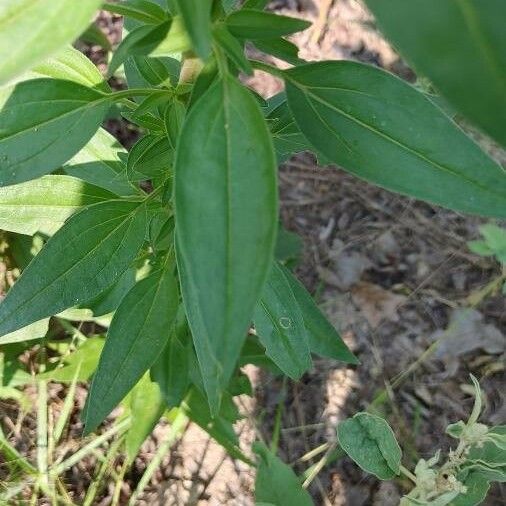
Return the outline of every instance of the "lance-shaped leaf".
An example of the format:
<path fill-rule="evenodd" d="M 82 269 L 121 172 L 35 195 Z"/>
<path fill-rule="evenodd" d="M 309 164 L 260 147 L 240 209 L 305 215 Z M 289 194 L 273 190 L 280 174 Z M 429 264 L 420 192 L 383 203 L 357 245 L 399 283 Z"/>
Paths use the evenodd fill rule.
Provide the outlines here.
<path fill-rule="evenodd" d="M 216 413 L 220 403 L 221 392 L 225 388 L 235 366 L 250 323 L 254 307 L 259 297 L 270 268 L 275 242 L 277 213 L 276 163 L 270 136 L 258 105 L 250 93 L 230 76 L 225 76 L 214 84 L 204 96 L 192 108 L 183 127 L 176 156 L 175 177 L 176 230 L 178 245 L 178 265 L 184 301 L 211 409 Z"/>
<path fill-rule="evenodd" d="M 122 161 L 121 157 L 126 158 L 127 152 L 112 135 L 101 127 L 83 149 L 64 165 L 63 169 L 66 174 L 74 176 L 94 185 L 104 188 L 120 196 L 138 195 L 141 191 L 127 180 L 126 167 Z"/>
<path fill-rule="evenodd" d="M 177 285 L 173 271 L 173 266 L 169 255 L 164 263 L 146 278 L 136 284 L 123 300 L 114 315 L 86 403 L 84 414 L 85 429 L 87 433 L 93 431 L 125 396 L 153 364 L 164 348 L 172 332 L 179 301 Z"/>
<path fill-rule="evenodd" d="M 359 63 L 344 61 L 309 64 L 286 71 L 288 102 L 299 128 L 318 151 L 350 172 L 380 186 L 456 210 L 489 216 L 506 217 L 506 171 L 488 157 L 431 101 L 411 86 L 385 71 Z"/>
<path fill-rule="evenodd" d="M 276 261 L 272 267 L 270 274 L 255 310 L 253 318 L 257 335 L 260 341 L 265 347 L 266 353 L 283 372 L 294 379 L 300 378 L 312 365 L 309 347 L 303 318 L 299 307 L 295 298 L 288 280 L 280 265 Z"/>
<path fill-rule="evenodd" d="M 211 12 L 212 0 L 174 0 L 183 19 L 184 25 L 190 37 L 194 49 L 197 54 L 202 60 L 206 60 L 211 52 L 212 37 L 211 34 Z"/>
<path fill-rule="evenodd" d="M 400 473 L 400 466 L 402 453 L 392 430 L 386 421 L 379 417 L 365 412 L 361 412 L 339 424 L 337 428 L 337 434 L 339 443 L 343 449 L 361 468 L 383 480 L 391 479 Z"/>
<path fill-rule="evenodd" d="M 0 85 L 29 69 L 55 52 L 65 44 L 73 42 L 88 26 L 96 9 L 100 6 L 102 0 L 81 0 L 77 2 L 73 0 L 2 0 L 0 7 Z"/>
<path fill-rule="evenodd" d="M 4 335 L 41 319 L 52 315 L 98 295 L 109 286 L 126 270 L 137 254 L 142 245 L 146 227 L 146 207 L 139 202 L 117 201 L 106 201 L 86 208 L 69 219 L 66 223 L 47 243 L 25 270 L 0 305 L 0 335 Z"/>
<path fill-rule="evenodd" d="M 111 103 L 107 96 L 95 90 L 70 81 L 42 78 L 19 83 L 12 88 L 2 90 L 0 94 L 0 187 L 26 181 L 49 173 L 67 161 L 87 143 L 99 127 Z"/>
<path fill-rule="evenodd" d="M 168 139 L 164 136 L 157 136 L 151 134 L 140 139 L 132 148 L 129 153 L 127 164 L 127 176 L 130 181 L 138 181 L 168 176 L 174 155 L 174 151 Z"/>
<path fill-rule="evenodd" d="M 504 34 L 504 21 L 506 17 L 506 3 L 502 0 L 471 0 L 461 1 L 415 0 L 407 2 L 403 0 L 367 0 L 367 4 L 376 17 L 380 28 L 409 62 L 421 73 L 429 78 L 450 103 L 506 147 L 506 38 Z"/>
<path fill-rule="evenodd" d="M 80 208 L 115 198 L 114 194 L 73 177 L 61 175 L 49 175 L 41 178 L 16 185 L 0 188 L 0 229 L 13 232 L 31 235 L 41 232 L 47 235 L 52 235 L 73 214 Z"/>
<path fill-rule="evenodd" d="M 241 9 L 231 13 L 226 20 L 226 24 L 230 32 L 234 35 L 241 38 L 254 40 L 261 39 L 271 39 L 287 35 L 304 30 L 312 24 L 304 20 L 275 14 L 252 9 Z"/>
<path fill-rule="evenodd" d="M 301 311 L 304 322 L 307 332 L 307 339 L 310 350 L 315 353 L 324 357 L 328 357 L 348 363 L 357 364 L 358 362 L 357 358 L 351 353 L 339 334 L 320 310 L 311 296 L 297 278 L 285 268 L 282 268 Z"/>
<path fill-rule="evenodd" d="M 157 24 L 164 21 L 168 18 L 167 14 L 161 6 L 149 0 L 127 0 L 117 3 L 107 3 L 103 4 L 102 8 L 110 12 L 134 19 L 141 22 L 149 24 Z"/>
<path fill-rule="evenodd" d="M 142 444 L 151 433 L 165 410 L 166 406 L 161 392 L 159 386 L 155 383 L 150 381 L 149 374 L 145 374 L 133 389 L 130 396 L 129 411 L 134 422 L 129 428 L 125 440 L 126 451 L 129 463 L 133 462 Z"/>

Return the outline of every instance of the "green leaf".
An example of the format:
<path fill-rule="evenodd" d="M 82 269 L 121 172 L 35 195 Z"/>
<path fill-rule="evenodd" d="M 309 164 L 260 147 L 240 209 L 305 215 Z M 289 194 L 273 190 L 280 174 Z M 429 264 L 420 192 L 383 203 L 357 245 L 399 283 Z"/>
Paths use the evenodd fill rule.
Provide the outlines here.
<path fill-rule="evenodd" d="M 184 121 L 186 113 L 186 109 L 183 103 L 176 99 L 167 106 L 164 116 L 165 127 L 168 140 L 172 149 L 176 150 L 178 141 Z"/>
<path fill-rule="evenodd" d="M 0 85 L 5 83 L 29 69 L 78 37 L 88 26 L 94 13 L 100 6 L 102 0 L 81 0 L 77 2 L 73 0 L 2 0 L 0 8 Z"/>
<path fill-rule="evenodd" d="M 77 381 L 87 381 L 96 369 L 99 359 L 100 354 L 103 348 L 105 341 L 102 336 L 95 336 L 85 340 L 77 349 L 78 350 L 63 358 L 63 366 L 51 369 L 37 375 L 37 378 L 59 382 L 72 382 L 78 372 Z"/>
<path fill-rule="evenodd" d="M 383 480 L 391 479 L 400 473 L 401 450 L 395 438 L 393 431 L 385 420 L 377 416 L 362 412 L 340 423 L 337 428 L 337 434 L 339 443 L 343 449 L 361 468 Z"/>
<path fill-rule="evenodd" d="M 457 1 L 423 0 L 393 0 L 386 2 L 379 0 L 367 0 L 367 4 L 375 15 L 381 29 L 414 67 L 422 74 L 428 77 L 448 101 L 506 147 L 506 39 L 504 35 L 504 20 L 506 16 L 506 3 L 502 0 L 467 0 Z"/>
<path fill-rule="evenodd" d="M 252 446 L 259 459 L 255 484 L 255 496 L 257 505 L 261 503 L 277 506 L 309 506 L 313 504 L 310 495 L 301 485 L 299 479 L 290 467 L 284 463 L 262 443 L 257 442 Z"/>
<path fill-rule="evenodd" d="M 47 174 L 67 161 L 87 143 L 99 127 L 110 106 L 110 99 L 96 90 L 68 81 L 45 78 L 21 82 L 7 92 L 3 89 L 0 95 L 0 186 L 23 182 Z"/>
<path fill-rule="evenodd" d="M 251 64 L 244 54 L 244 48 L 235 37 L 231 35 L 231 34 L 224 25 L 217 25 L 213 31 L 213 36 L 217 43 L 224 51 L 227 56 L 237 68 L 247 74 L 252 75 L 253 71 Z"/>
<path fill-rule="evenodd" d="M 154 135 L 150 134 L 142 138 L 133 146 L 128 155 L 127 168 L 127 174 L 130 181 L 139 181 L 168 176 L 171 168 L 174 156 L 174 151 L 166 137 Z"/>
<path fill-rule="evenodd" d="M 180 62 L 173 58 L 165 57 L 132 56 L 124 63 L 125 74 L 130 88 L 163 87 L 175 86 L 178 81 L 180 70 Z"/>
<path fill-rule="evenodd" d="M 3 336 L 2 339 L 2 345 L 13 343 L 22 342 L 33 340 L 45 337 L 48 331 L 49 323 L 49 318 L 45 318 L 37 322 L 35 322 L 23 328 Z"/>
<path fill-rule="evenodd" d="M 465 494 L 460 494 L 451 502 L 451 506 L 475 506 L 481 504 L 486 498 L 490 485 L 489 481 L 478 473 L 470 473 L 463 482 L 467 490 Z"/>
<path fill-rule="evenodd" d="M 137 270 L 134 265 L 125 271 L 112 285 L 96 297 L 79 305 L 79 308 L 84 309 L 89 309 L 93 313 L 93 317 L 95 318 L 107 315 L 116 310 L 119 305 L 127 293 L 132 289 L 136 282 Z"/>
<path fill-rule="evenodd" d="M 167 37 L 173 21 L 166 21 L 156 25 L 142 25 L 132 30 L 122 41 L 114 53 L 109 65 L 108 71 L 108 75 L 112 76 L 117 69 L 122 65 L 129 56 L 148 55 L 154 51 Z"/>
<path fill-rule="evenodd" d="M 482 446 L 472 446 L 467 457 L 467 462 L 482 462 L 492 467 L 499 467 L 503 466 L 506 467 L 506 456 L 504 450 L 501 450 L 493 441 L 485 441 Z M 491 428 L 487 435 L 506 436 L 506 425 Z"/>
<path fill-rule="evenodd" d="M 207 59 L 211 52 L 212 37 L 211 36 L 211 12 L 212 0 L 174 0 L 179 12 L 182 16 L 185 28 L 190 37 L 194 49 L 198 56 L 203 60 Z"/>
<path fill-rule="evenodd" d="M 272 267 L 270 274 L 255 310 L 253 318 L 257 335 L 260 341 L 265 347 L 266 353 L 283 372 L 293 379 L 299 379 L 312 365 L 310 352 L 303 319 L 289 283 L 281 267 L 276 261 Z"/>
<path fill-rule="evenodd" d="M 51 236 L 73 214 L 82 207 L 109 200 L 115 198 L 114 194 L 73 177 L 61 175 L 49 175 L 42 178 L 11 186 L 0 188 L 0 229 L 8 231 L 30 235 L 40 232 Z"/>
<path fill-rule="evenodd" d="M 172 332 L 177 309 L 179 304 L 179 297 L 170 257 L 168 255 L 164 265 L 135 285 L 122 301 L 113 318 L 93 381 L 86 402 L 84 418 L 86 434 L 92 432 L 125 396 L 157 359 L 167 342 Z"/>
<path fill-rule="evenodd" d="M 254 40 L 263 39 L 271 39 L 287 35 L 307 29 L 312 24 L 304 20 L 275 14 L 252 9 L 242 9 L 232 12 L 226 19 L 226 24 L 230 32 L 234 35 L 241 38 Z"/>
<path fill-rule="evenodd" d="M 126 174 L 126 167 L 121 160 L 120 155 L 126 155 L 126 151 L 113 136 L 103 129 L 99 129 L 85 147 L 80 151 L 68 162 L 63 167 L 64 172 L 69 175 L 79 178 L 89 183 L 106 189 L 120 196 L 129 196 L 138 195 L 142 192 L 128 181 Z"/>
<path fill-rule="evenodd" d="M 284 272 L 292 290 L 294 296 L 301 310 L 307 332 L 307 338 L 310 350 L 318 355 L 335 359 L 347 363 L 355 364 L 359 363 L 357 358 L 351 353 L 339 334 L 327 319 L 318 307 L 311 296 L 297 278 L 284 267 Z"/>
<path fill-rule="evenodd" d="M 98 295 L 109 286 L 125 271 L 136 256 L 143 242 L 146 226 L 146 207 L 138 202 L 118 201 L 107 201 L 86 208 L 69 219 L 66 223 L 46 244 L 25 270 L 0 305 L 0 335 L 5 335 L 41 319 L 52 315 Z"/>
<path fill-rule="evenodd" d="M 157 4 L 148 0 L 127 0 L 116 3 L 105 3 L 101 6 L 104 10 L 127 17 L 130 17 L 138 21 L 149 24 L 158 24 L 168 19 L 167 13 Z"/>
<path fill-rule="evenodd" d="M 23 76 L 21 76 L 24 80 L 43 77 L 50 77 L 56 79 L 67 80 L 108 93 L 112 90 L 111 89 L 98 69 L 84 54 L 71 46 L 67 46 L 62 49 L 53 57 L 39 64 L 32 70 Z"/>
<path fill-rule="evenodd" d="M 288 106 L 285 93 L 282 92 L 268 99 L 268 107 L 266 112 L 268 124 L 273 139 L 278 161 L 278 163 L 282 163 L 295 153 L 313 149 L 311 145 L 298 127 Z"/>
<path fill-rule="evenodd" d="M 299 49 L 295 44 L 283 38 L 279 37 L 277 38 L 269 39 L 255 40 L 254 45 L 261 51 L 276 57 L 293 65 L 299 65 L 305 62 L 298 57 Z"/>
<path fill-rule="evenodd" d="M 130 412 L 133 422 L 129 428 L 126 435 L 125 442 L 126 451 L 129 463 L 133 462 L 146 438 L 151 434 L 155 426 L 164 412 L 166 407 L 158 385 L 150 381 L 148 374 L 145 374 L 133 389 L 130 398 Z"/>
<path fill-rule="evenodd" d="M 254 307 L 259 297 L 271 265 L 275 242 L 277 215 L 276 165 L 270 137 L 259 107 L 249 92 L 230 76 L 225 76 L 212 86 L 191 110 L 183 127 L 176 156 L 175 177 L 176 232 L 178 247 L 178 265 L 184 301 L 212 412 L 216 414 L 220 401 L 221 391 L 225 388 L 235 366 L 250 323 Z"/>
<path fill-rule="evenodd" d="M 167 405 L 169 408 L 178 407 L 183 400 L 189 385 L 189 351 L 185 341 L 182 342 L 177 332 L 171 339 L 151 369 L 151 377 L 158 383 Z"/>
<path fill-rule="evenodd" d="M 359 63 L 343 61 L 314 63 L 285 71 L 288 102 L 299 128 L 318 151 L 353 174 L 386 188 L 457 210 L 489 216 L 506 217 L 506 171 L 484 154 L 443 112 L 421 93 L 405 82 L 379 69 Z"/>
<path fill-rule="evenodd" d="M 239 418 L 236 407 L 230 395 L 225 393 L 219 413 L 212 417 L 206 398 L 194 385 L 182 405 L 183 410 L 191 420 L 202 428 L 206 432 L 217 442 L 226 449 L 228 454 L 233 458 L 241 460 L 247 463 L 252 464 L 249 460 L 240 450 L 237 436 L 234 431 L 232 424 Z"/>

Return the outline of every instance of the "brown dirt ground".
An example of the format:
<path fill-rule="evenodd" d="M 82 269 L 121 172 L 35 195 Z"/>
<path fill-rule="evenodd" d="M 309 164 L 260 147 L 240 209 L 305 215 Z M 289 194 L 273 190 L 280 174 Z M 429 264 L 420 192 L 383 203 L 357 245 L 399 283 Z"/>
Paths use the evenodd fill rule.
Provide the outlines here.
<path fill-rule="evenodd" d="M 464 317 L 458 310 L 469 306 L 468 298 L 501 272 L 498 264 L 470 253 L 465 242 L 477 237 L 480 219 L 462 215 L 390 193 L 353 178 L 336 167 L 317 167 L 313 155 L 302 153 L 280 167 L 282 218 L 285 227 L 303 237 L 303 251 L 297 272 L 362 362 L 359 367 L 344 367 L 330 360 L 316 359 L 312 370 L 298 382 L 285 382 L 248 366 L 247 373 L 255 386 L 255 397 L 239 400 L 245 419 L 236 426 L 246 451 L 256 436 L 271 441 L 276 409 L 283 406 L 279 454 L 301 472 L 322 456 L 303 463 L 299 460 L 307 451 L 327 442 L 335 442 L 335 423 L 366 407 L 383 393 L 383 401 L 376 404 L 378 411 L 389 419 L 405 449 L 405 465 L 411 467 L 419 458 L 433 455 L 438 448 L 448 449 L 450 442 L 443 434 L 446 424 L 467 417 L 473 403 L 467 388 L 469 372 L 480 378 L 487 398 L 483 421 L 490 424 L 504 423 L 506 416 L 504 400 L 506 307 L 504 296 L 490 295 Z M 252 505 L 253 472 L 246 466 L 233 461 L 197 427 L 193 425 L 162 464 L 137 504 L 142 505 Z M 416 77 L 378 33 L 368 12 L 358 0 L 274 0 L 270 8 L 316 22 L 313 28 L 295 38 L 304 59 L 353 59 L 381 66 L 413 82 Z M 308 487 L 317 505 L 396 505 L 404 489 L 405 482 L 380 483 L 344 458 L 325 466 Z M 126 474 L 121 496 L 123 505 L 167 432 L 167 425 L 161 422 L 144 446 L 131 471 Z M 65 478 L 77 501 L 89 483 L 95 462 L 89 459 L 70 471 Z M 259 72 L 248 82 L 267 98 L 279 90 L 279 81 Z M 109 125 L 124 144 L 131 144 L 136 134 L 128 125 Z M 115 39 L 121 19 L 102 17 L 99 24 Z M 486 505 L 506 504 L 505 488 L 493 487 Z M 70 448 L 78 444 L 79 425 L 77 405 L 68 443 Z M 110 505 L 115 482 L 111 479 L 97 505 Z M 444 343 L 438 351 L 417 362 L 432 343 L 443 335 Z M 456 331 L 441 332 L 459 317 L 464 318 Z M 58 403 L 61 387 L 51 389 L 52 401 Z M 33 418 L 29 416 L 22 431 L 29 433 Z M 504 162 L 504 154 L 486 144 L 489 149 Z M 327 16 L 318 21 L 327 3 L 330 7 Z"/>

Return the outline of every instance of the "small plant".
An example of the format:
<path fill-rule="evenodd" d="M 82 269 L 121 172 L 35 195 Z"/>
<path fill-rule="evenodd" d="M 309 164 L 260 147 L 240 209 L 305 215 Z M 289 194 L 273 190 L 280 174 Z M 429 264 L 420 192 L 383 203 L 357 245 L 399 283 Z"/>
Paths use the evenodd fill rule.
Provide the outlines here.
<path fill-rule="evenodd" d="M 41 337 L 40 326 L 46 328 L 50 317 L 98 322 L 108 332 L 96 355 L 85 362 L 94 374 L 82 417 L 86 435 L 96 430 L 122 400 L 136 427 L 136 449 L 161 416 L 197 422 L 235 457 L 253 463 L 239 451 L 232 424 L 239 417 L 232 397 L 250 390 L 239 368 L 247 362 L 274 369 L 298 380 L 312 365 L 312 353 L 353 364 L 358 362 L 293 273 L 275 256 L 278 225 L 277 163 L 295 152 L 311 150 L 319 157 L 384 188 L 463 212 L 498 218 L 506 218 L 506 172 L 468 137 L 427 95 L 387 72 L 355 61 L 304 62 L 287 36 L 308 28 L 308 22 L 264 11 L 267 0 L 222 0 L 132 0 L 102 4 L 102 8 L 125 17 L 125 36 L 110 58 L 108 78 L 122 67 L 128 88 L 116 92 L 87 58 L 67 44 L 85 30 L 100 1 L 4 0 L 0 9 L 0 227 L 12 234 L 21 275 L 0 305 L 0 345 Z M 495 21 L 506 17 L 506 4 L 494 0 L 466 2 L 368 0 L 382 28 L 453 106 L 500 142 L 506 145 L 503 30 Z M 117 112 L 140 129 L 142 138 L 127 152 L 100 126 L 107 115 Z M 286 91 L 266 100 L 239 81 L 240 74 L 251 75 L 256 68 L 283 80 Z M 263 447 L 258 447 L 260 484 L 273 468 L 290 483 L 292 473 Z M 291 64 L 285 71 L 245 56 L 246 43 Z M 469 10 L 477 15 L 491 45 L 486 55 L 469 20 Z M 442 63 L 425 42 L 434 39 L 454 52 Z M 96 336 L 71 349 L 70 364 L 92 341 Z M 19 234 L 37 237 L 44 245 L 34 254 L 32 240 L 19 240 Z M 271 500 L 260 485 L 259 500 L 281 504 L 284 498 Z M 423 480 L 417 476 L 418 497 L 422 497 Z M 97 30 L 87 29 L 85 36 L 97 39 Z M 307 493 L 300 489 L 301 505 L 309 501 Z"/>
<path fill-rule="evenodd" d="M 462 421 L 449 425 L 446 430 L 447 434 L 459 441 L 457 447 L 450 450 L 445 460 L 441 462 L 441 453 L 439 449 L 430 460 L 420 459 L 412 473 L 401 464 L 402 453 L 392 430 L 383 419 L 368 413 L 360 413 L 338 425 L 337 431 L 339 443 L 346 452 L 361 468 L 383 480 L 391 479 L 401 474 L 410 479 L 414 488 L 400 500 L 402 506 L 418 505 L 443 506 L 450 504 L 457 506 L 473 506 L 481 503 L 485 498 L 491 482 L 506 482 L 506 426 L 488 427 L 478 421 L 482 406 L 482 395 L 478 381 L 472 376 L 475 399 L 473 410 L 467 422 Z"/>

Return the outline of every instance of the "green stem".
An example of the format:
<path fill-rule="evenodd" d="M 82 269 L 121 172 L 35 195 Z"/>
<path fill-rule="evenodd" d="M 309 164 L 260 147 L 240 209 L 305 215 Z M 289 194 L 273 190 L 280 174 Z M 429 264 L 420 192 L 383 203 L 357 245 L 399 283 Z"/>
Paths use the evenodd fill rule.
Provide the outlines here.
<path fill-rule="evenodd" d="M 70 457 L 51 469 L 51 472 L 55 475 L 59 475 L 80 461 L 95 449 L 116 434 L 125 430 L 130 426 L 131 420 L 130 418 L 126 418 L 118 423 L 110 429 L 100 436 L 92 440 L 92 441 Z"/>
<path fill-rule="evenodd" d="M 139 88 L 137 89 L 133 88 L 131 89 L 123 90 L 109 94 L 105 95 L 105 98 L 110 99 L 117 101 L 134 96 L 149 96 L 160 91 L 160 90 L 149 88 Z M 171 90 L 167 90 L 167 94 L 172 94 Z"/>
<path fill-rule="evenodd" d="M 159 447 L 155 455 L 147 467 L 128 503 L 128 506 L 134 506 L 137 502 L 138 498 L 150 481 L 154 473 L 161 463 L 163 458 L 177 440 L 180 433 L 184 430 L 188 423 L 188 419 L 181 409 L 172 424 L 166 439 Z"/>
<path fill-rule="evenodd" d="M 254 69 L 261 70 L 281 79 L 286 79 L 287 75 L 285 71 L 271 65 L 255 60 L 249 60 L 251 64 Z"/>
<path fill-rule="evenodd" d="M 417 479 L 415 475 L 410 471 L 402 465 L 400 465 L 400 472 L 407 477 L 415 484 L 417 484 Z"/>

